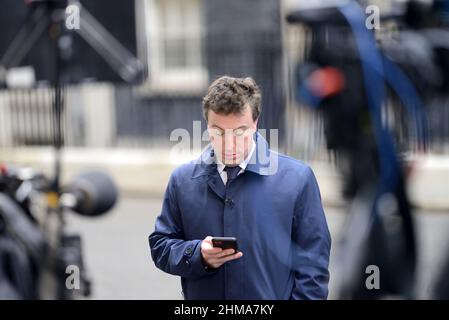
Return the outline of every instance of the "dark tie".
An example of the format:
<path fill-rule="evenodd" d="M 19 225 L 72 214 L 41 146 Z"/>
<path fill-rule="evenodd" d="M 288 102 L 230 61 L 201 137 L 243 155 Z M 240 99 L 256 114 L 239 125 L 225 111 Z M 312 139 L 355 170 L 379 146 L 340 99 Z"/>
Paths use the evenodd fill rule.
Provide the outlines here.
<path fill-rule="evenodd" d="M 230 181 L 234 180 L 237 176 L 241 169 L 241 167 L 237 165 L 238 166 L 225 166 L 225 170 L 227 174 L 227 186 L 230 182 Z"/>

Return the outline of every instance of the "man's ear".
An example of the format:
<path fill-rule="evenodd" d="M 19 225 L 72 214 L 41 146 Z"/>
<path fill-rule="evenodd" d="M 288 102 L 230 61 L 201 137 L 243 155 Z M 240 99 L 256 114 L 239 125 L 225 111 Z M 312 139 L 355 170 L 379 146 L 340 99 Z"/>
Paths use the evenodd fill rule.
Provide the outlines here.
<path fill-rule="evenodd" d="M 257 128 L 259 117 L 253 122 L 253 126 L 252 127 L 254 131 L 257 131 Z"/>

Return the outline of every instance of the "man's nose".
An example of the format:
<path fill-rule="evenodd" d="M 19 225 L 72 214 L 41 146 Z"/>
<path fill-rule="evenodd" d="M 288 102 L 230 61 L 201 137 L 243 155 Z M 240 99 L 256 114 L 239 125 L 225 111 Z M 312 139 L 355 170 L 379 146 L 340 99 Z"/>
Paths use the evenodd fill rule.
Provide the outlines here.
<path fill-rule="evenodd" d="M 229 133 L 225 134 L 225 138 L 223 139 L 224 145 L 224 149 L 226 153 L 230 153 L 235 151 L 236 139 L 236 138 L 232 133 Z"/>

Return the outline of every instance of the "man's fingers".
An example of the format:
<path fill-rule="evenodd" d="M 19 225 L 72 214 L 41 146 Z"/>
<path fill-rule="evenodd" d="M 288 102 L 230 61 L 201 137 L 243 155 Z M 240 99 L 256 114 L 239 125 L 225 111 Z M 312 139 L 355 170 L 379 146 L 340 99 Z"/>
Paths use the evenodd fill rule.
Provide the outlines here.
<path fill-rule="evenodd" d="M 216 256 L 217 258 L 221 258 L 232 254 L 236 251 L 233 249 L 225 249 L 227 250 L 222 250 L 222 251 L 217 253 Z"/>
<path fill-rule="evenodd" d="M 208 257 L 215 259 L 219 259 L 226 256 L 233 254 L 235 252 L 234 249 L 229 249 L 223 250 L 220 248 L 212 248 L 214 249 L 210 249 L 204 250 L 204 255 L 206 255 Z"/>
<path fill-rule="evenodd" d="M 203 248 L 203 254 L 209 256 L 215 256 L 223 250 L 220 248 Z"/>
<path fill-rule="evenodd" d="M 203 256 L 208 259 L 215 259 L 217 258 L 217 254 L 221 252 L 219 250 L 218 252 L 214 250 L 207 250 L 203 252 Z"/>
<path fill-rule="evenodd" d="M 223 263 L 233 260 L 241 258 L 243 255 L 243 253 L 241 252 L 237 252 L 237 253 L 223 257 L 221 260 Z"/>
<path fill-rule="evenodd" d="M 204 254 L 210 256 L 215 256 L 218 258 L 224 257 L 234 253 L 236 251 L 233 249 L 228 249 L 224 250 L 220 248 L 216 247 L 209 248 L 203 247 Z"/>
<path fill-rule="evenodd" d="M 210 265 L 214 268 L 218 268 L 224 264 L 225 263 L 229 261 L 241 258 L 243 255 L 243 253 L 241 252 L 237 252 L 237 253 L 223 257 L 224 258 L 215 259 L 213 259 L 210 261 Z"/>
<path fill-rule="evenodd" d="M 243 254 L 242 252 L 237 252 L 237 253 L 229 255 L 229 254 L 225 256 L 219 258 L 215 258 L 211 259 L 212 263 L 216 264 L 221 265 L 229 261 L 240 258 L 244 255 Z"/>

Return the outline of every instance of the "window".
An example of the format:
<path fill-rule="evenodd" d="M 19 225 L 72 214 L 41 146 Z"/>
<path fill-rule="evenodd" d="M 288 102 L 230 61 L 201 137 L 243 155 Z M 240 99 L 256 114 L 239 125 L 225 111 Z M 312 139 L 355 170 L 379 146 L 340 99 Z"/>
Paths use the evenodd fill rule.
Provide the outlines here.
<path fill-rule="evenodd" d="M 207 73 L 204 61 L 203 47 L 204 27 L 204 22 L 202 8 L 202 0 L 145 0 L 145 32 L 147 39 L 147 56 L 149 71 L 149 76 L 147 86 L 151 91 L 162 92 L 197 92 L 203 90 L 207 83 Z"/>

